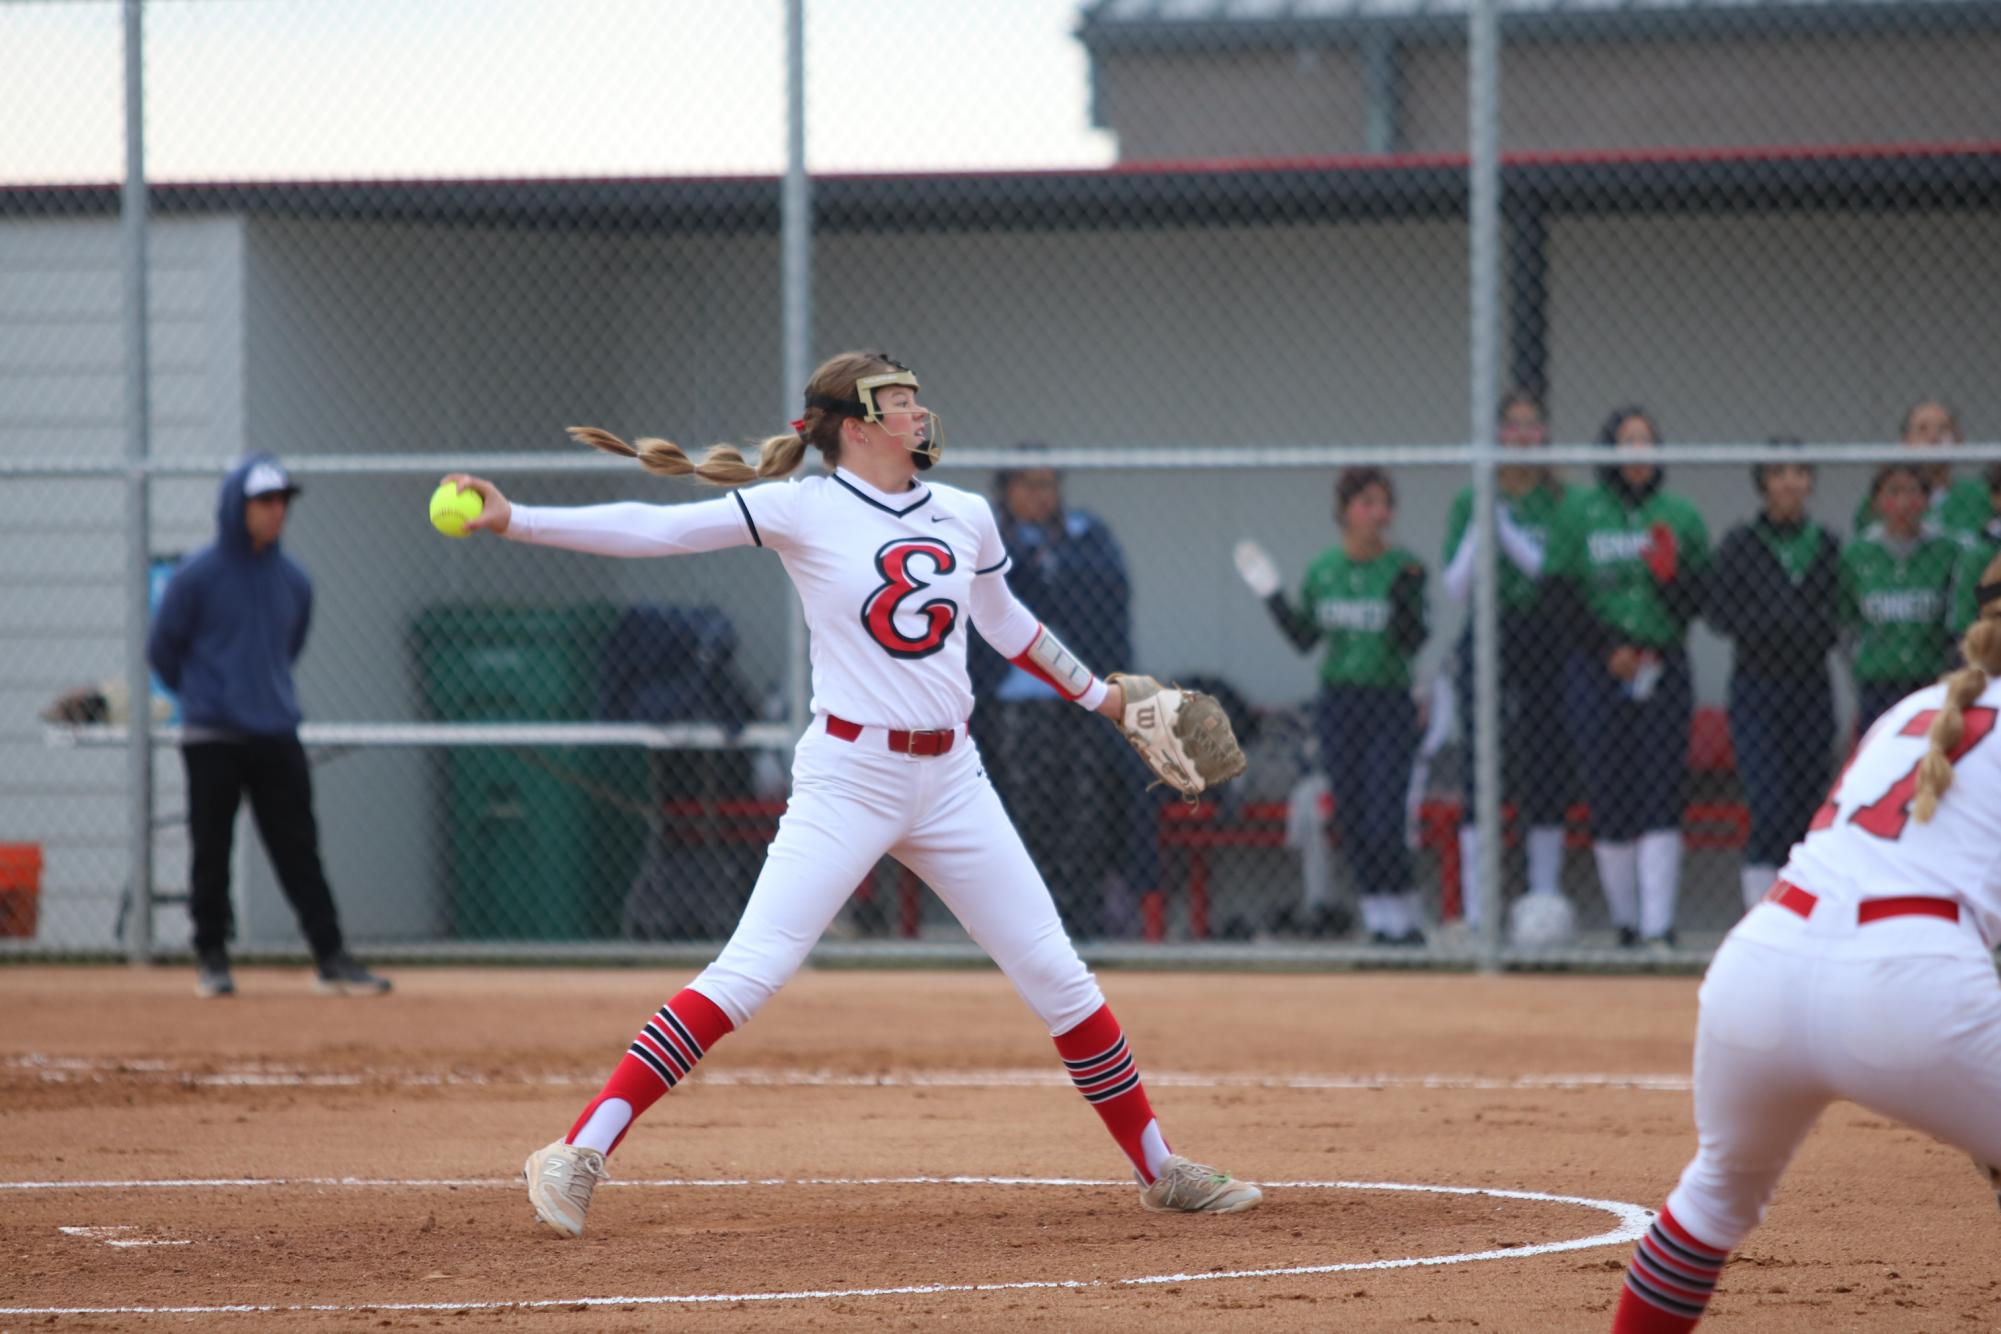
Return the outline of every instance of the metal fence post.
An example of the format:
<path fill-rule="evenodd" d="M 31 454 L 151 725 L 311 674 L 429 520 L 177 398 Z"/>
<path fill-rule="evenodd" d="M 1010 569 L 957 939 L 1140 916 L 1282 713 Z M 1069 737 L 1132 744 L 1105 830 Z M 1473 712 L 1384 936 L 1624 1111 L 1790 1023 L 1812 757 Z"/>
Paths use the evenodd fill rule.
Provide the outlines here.
<path fill-rule="evenodd" d="M 780 420 L 787 420 L 800 408 L 812 365 L 812 193 L 806 158 L 806 75 L 803 0 L 786 0 L 786 165 L 781 187 L 780 215 L 783 402 Z M 795 589 L 789 595 L 788 657 L 785 696 L 788 722 L 801 731 L 805 725 L 808 700 L 808 643 L 802 607 Z"/>
<path fill-rule="evenodd" d="M 126 487 L 126 680 L 129 704 L 128 817 L 131 904 L 127 943 L 128 958 L 136 965 L 150 962 L 152 951 L 152 805 L 151 686 L 146 650 L 149 616 L 149 411 L 147 199 L 145 174 L 143 0 L 124 0 L 125 171 L 120 214 L 123 288 L 124 356 L 123 376 L 127 458 Z"/>
<path fill-rule="evenodd" d="M 1482 969 L 1498 969 L 1501 934 L 1500 744 L 1498 674 L 1497 544 L 1495 538 L 1495 444 L 1494 405 L 1499 397 L 1497 344 L 1499 301 L 1498 22 L 1494 0 L 1479 0 L 1469 7 L 1468 95 L 1469 99 L 1469 437 L 1473 454 L 1474 515 L 1478 516 L 1473 648 L 1475 653 L 1476 821 L 1480 836 L 1479 865 L 1473 869 L 1482 917 L 1478 951 Z"/>

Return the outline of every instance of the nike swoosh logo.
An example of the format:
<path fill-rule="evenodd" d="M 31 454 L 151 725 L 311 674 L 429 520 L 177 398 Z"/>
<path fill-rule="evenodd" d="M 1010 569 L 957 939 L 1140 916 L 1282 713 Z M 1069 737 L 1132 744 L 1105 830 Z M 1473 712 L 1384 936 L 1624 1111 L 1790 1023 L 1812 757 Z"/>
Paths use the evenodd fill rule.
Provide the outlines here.
<path fill-rule="evenodd" d="M 943 516 L 933 515 L 931 520 L 934 524 L 948 521 L 949 516 Z"/>

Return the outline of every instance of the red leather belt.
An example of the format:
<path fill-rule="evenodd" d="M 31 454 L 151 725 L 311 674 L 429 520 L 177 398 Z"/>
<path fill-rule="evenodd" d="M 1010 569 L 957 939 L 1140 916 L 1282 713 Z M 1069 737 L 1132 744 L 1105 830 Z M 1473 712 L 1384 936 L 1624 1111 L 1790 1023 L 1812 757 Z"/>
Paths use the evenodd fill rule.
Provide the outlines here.
<path fill-rule="evenodd" d="M 1900 916 L 1930 916 L 1956 922 L 1960 919 L 1960 904 L 1954 900 L 1930 896 L 1900 896 L 1864 900 L 1857 906 L 1857 922 L 1863 924 Z M 1818 902 L 1818 896 L 1780 878 L 1766 895 L 1766 899 L 1807 919 Z"/>
<path fill-rule="evenodd" d="M 887 731 L 887 748 L 894 753 L 917 757 L 930 757 L 944 754 L 951 750 L 960 732 L 959 727 L 948 729 L 904 731 L 891 729 Z M 829 734 L 844 741 L 853 742 L 861 737 L 865 727 L 830 714 L 826 717 L 826 729 Z"/>

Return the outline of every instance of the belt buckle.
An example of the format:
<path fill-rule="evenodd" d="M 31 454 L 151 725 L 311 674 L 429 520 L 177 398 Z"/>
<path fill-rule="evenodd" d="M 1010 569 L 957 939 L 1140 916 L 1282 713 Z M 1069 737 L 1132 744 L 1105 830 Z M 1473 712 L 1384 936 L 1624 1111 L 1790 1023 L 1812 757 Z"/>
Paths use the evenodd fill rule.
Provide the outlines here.
<path fill-rule="evenodd" d="M 919 758 L 936 754 L 935 739 L 938 735 L 937 729 L 927 729 L 925 730 L 911 730 L 906 733 L 906 748 L 903 753 L 908 757 Z M 927 739 L 933 748 L 923 751 L 918 750 L 920 738 Z"/>

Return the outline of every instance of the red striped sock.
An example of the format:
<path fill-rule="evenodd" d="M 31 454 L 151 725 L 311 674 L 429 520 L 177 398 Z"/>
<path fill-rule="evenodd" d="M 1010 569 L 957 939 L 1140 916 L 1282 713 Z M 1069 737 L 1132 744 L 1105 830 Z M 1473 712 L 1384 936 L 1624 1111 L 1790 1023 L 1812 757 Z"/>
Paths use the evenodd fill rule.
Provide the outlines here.
<path fill-rule="evenodd" d="M 597 1097 L 583 1110 L 565 1140 L 573 1143 L 601 1104 L 611 1098 L 622 1099 L 632 1107 L 627 1127 L 689 1073 L 712 1045 L 734 1029 L 730 1019 L 708 997 L 685 987 L 660 1009 L 641 1030 Z M 626 1133 L 622 1129 L 610 1148 L 615 1149 Z"/>
<path fill-rule="evenodd" d="M 1144 1183 L 1155 1179 L 1145 1148 L 1146 1132 L 1156 1121 L 1120 1027 L 1107 1004 L 1073 1028 L 1053 1040 L 1076 1087 L 1096 1109 L 1113 1137 L 1134 1165 Z"/>
<path fill-rule="evenodd" d="M 1612 1334 L 1683 1334 L 1694 1329 L 1705 1312 L 1729 1254 L 1697 1241 L 1664 1207 L 1651 1228 L 1636 1247 L 1612 1326 Z"/>

